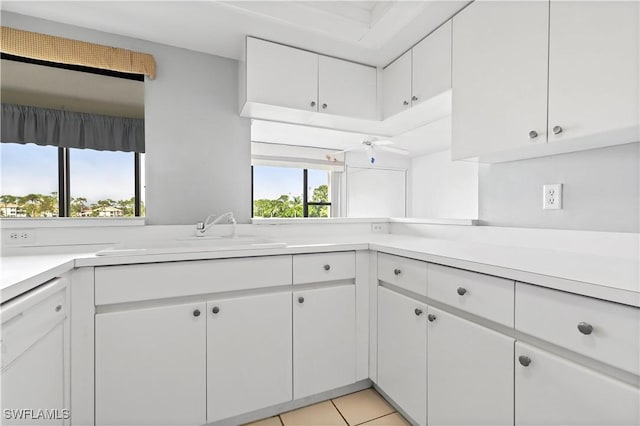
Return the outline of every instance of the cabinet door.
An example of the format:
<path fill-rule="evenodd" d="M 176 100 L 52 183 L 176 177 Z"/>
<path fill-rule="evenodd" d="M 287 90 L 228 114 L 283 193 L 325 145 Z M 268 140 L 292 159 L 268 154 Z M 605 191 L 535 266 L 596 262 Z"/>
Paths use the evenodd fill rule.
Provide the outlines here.
<path fill-rule="evenodd" d="M 588 135 L 600 135 L 604 143 L 611 141 L 621 143 L 638 141 L 640 137 L 638 128 L 640 120 L 639 95 L 640 65 L 640 39 L 639 28 L 640 4 L 636 1 L 592 1 L 576 2 L 552 0 L 550 5 L 549 78 L 549 140 L 553 142 Z M 557 135 L 551 130 L 557 125 L 564 130 Z M 619 137 L 613 132 L 621 132 Z"/>
<path fill-rule="evenodd" d="M 447 90 L 451 89 L 451 47 L 452 28 L 451 21 L 448 21 L 413 48 L 412 97 L 412 105 L 414 106 Z"/>
<path fill-rule="evenodd" d="M 310 111 L 317 111 L 318 69 L 318 55 L 310 52 L 252 38 L 247 38 L 247 100 L 254 102 L 280 106 Z"/>
<path fill-rule="evenodd" d="M 377 107 L 377 72 L 375 68 L 325 56 L 319 56 L 319 81 L 318 85 L 319 99 L 319 111 L 331 114 L 375 120 Z"/>
<path fill-rule="evenodd" d="M 291 292 L 209 301 L 207 307 L 207 422 L 212 422 L 292 400 L 292 317 Z"/>
<path fill-rule="evenodd" d="M 490 1 L 476 1 L 453 18 L 453 36 L 452 83 L 453 87 L 452 114 L 452 159 L 460 159 L 521 148 L 536 143 L 545 143 L 547 123 L 548 3 L 539 1 L 496 2 Z M 538 136 L 531 139 L 529 135 L 533 130 Z"/>
<path fill-rule="evenodd" d="M 59 417 L 63 417 L 65 380 L 64 375 L 64 335 L 63 324 L 59 324 L 44 337 L 15 359 L 2 370 L 1 377 L 1 407 L 3 411 L 2 425 L 33 424 L 62 425 L 63 421 Z M 23 419 L 19 420 L 6 418 L 5 410 L 19 410 L 21 409 L 40 409 L 57 410 L 58 419 L 36 420 Z"/>
<path fill-rule="evenodd" d="M 95 317 L 95 351 L 96 425 L 199 425 L 206 422 L 206 322 L 205 303 L 191 303 L 100 314 Z"/>
<path fill-rule="evenodd" d="M 515 420 L 517 425 L 636 425 L 640 423 L 640 391 L 636 388 L 613 379 L 547 352 L 517 341 L 515 355 L 516 372 L 515 377 Z"/>
<path fill-rule="evenodd" d="M 428 352 L 428 425 L 513 425 L 513 363 L 514 339 L 445 312 L 429 307 Z"/>
<path fill-rule="evenodd" d="M 411 101 L 411 84 L 412 52 L 408 51 L 384 69 L 382 75 L 383 96 L 382 100 L 383 110 L 383 116 L 385 119 L 409 108 Z"/>
<path fill-rule="evenodd" d="M 425 425 L 427 420 L 427 344 L 426 305 L 382 287 L 378 287 L 378 386 L 411 417 L 420 425 Z"/>
<path fill-rule="evenodd" d="M 354 383 L 355 379 L 355 285 L 299 291 L 293 292 L 293 359 L 294 399 L 305 397 Z"/>

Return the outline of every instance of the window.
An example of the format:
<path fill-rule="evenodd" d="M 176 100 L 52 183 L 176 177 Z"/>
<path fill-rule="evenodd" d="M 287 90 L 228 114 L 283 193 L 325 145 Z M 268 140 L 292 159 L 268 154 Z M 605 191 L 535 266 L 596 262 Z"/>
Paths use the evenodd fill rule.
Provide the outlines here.
<path fill-rule="evenodd" d="M 288 218 L 295 217 L 330 217 L 330 172 L 323 170 L 283 167 L 261 166 L 252 166 L 253 184 L 253 217 L 258 218 L 284 217 Z"/>
<path fill-rule="evenodd" d="M 142 76 L 76 66 L 69 66 L 7 55 L 2 53 L 3 76 L 0 87 L 2 99 L 2 139 L 0 145 L 1 168 L 0 195 L 0 217 L 99 217 L 110 218 L 144 216 L 144 201 L 142 176 L 144 151 L 144 80 Z"/>
<path fill-rule="evenodd" d="M 135 165 L 141 162 L 142 154 L 125 152 L 100 151 L 85 149 L 63 148 L 30 144 L 2 143 L 0 147 L 1 164 L 2 170 L 0 192 L 0 217 L 103 217 L 107 218 L 144 216 L 144 204 L 139 195 L 140 190 L 139 168 Z"/>

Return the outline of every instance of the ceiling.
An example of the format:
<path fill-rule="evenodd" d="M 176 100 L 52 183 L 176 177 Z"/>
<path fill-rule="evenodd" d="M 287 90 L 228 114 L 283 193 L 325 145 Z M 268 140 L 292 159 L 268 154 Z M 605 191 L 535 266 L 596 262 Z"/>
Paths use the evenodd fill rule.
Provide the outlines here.
<path fill-rule="evenodd" d="M 60 22 L 236 59 L 241 59 L 244 36 L 249 35 L 375 66 L 385 66 L 466 5 L 470 1 L 452 0 L 395 1 L 2 1 L 2 10 Z"/>

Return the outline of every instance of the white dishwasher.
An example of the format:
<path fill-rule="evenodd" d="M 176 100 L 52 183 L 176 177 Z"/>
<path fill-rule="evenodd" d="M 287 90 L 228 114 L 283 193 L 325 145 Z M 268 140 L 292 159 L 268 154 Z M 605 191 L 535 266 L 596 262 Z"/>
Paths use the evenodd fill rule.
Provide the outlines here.
<path fill-rule="evenodd" d="M 1 384 L 0 405 L 1 425 L 62 425 L 69 424 L 68 397 L 68 379 L 67 286 L 67 279 L 57 278 L 15 299 L 10 300 L 0 306 L 1 372 L 0 380 Z"/>

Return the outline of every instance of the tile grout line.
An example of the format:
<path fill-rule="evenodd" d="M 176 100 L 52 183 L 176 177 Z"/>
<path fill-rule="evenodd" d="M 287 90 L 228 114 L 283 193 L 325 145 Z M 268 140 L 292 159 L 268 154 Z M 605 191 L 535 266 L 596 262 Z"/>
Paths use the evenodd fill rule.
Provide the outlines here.
<path fill-rule="evenodd" d="M 334 402 L 333 399 L 330 399 L 331 404 L 332 404 L 341 417 L 344 421 L 346 425 L 351 426 L 352 426 L 343 415 L 337 406 Z"/>
<path fill-rule="evenodd" d="M 279 421 L 281 425 L 282 426 L 284 426 L 284 423 L 280 415 L 277 416 Z"/>
<path fill-rule="evenodd" d="M 370 419 L 352 426 L 356 426 L 363 425 L 372 421 L 380 419 L 391 415 L 396 413 L 400 414 L 398 412 L 394 410 L 393 412 L 385 414 L 381 416 Z"/>

